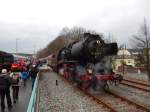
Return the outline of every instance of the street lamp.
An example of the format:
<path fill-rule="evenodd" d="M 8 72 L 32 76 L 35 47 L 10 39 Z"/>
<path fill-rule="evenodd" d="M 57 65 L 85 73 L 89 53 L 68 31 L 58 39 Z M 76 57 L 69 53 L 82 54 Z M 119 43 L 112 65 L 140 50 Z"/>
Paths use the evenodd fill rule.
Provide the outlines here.
<path fill-rule="evenodd" d="M 36 44 L 34 44 L 34 48 L 33 52 L 34 58 L 36 55 Z"/>
<path fill-rule="evenodd" d="M 19 38 L 16 38 L 16 55 L 18 52 L 18 42 Z"/>
<path fill-rule="evenodd" d="M 123 46 L 123 76 L 125 74 L 125 70 L 124 66 L 125 62 L 124 59 L 125 58 L 124 54 L 125 56 L 124 51 L 126 48 L 125 43 Z"/>

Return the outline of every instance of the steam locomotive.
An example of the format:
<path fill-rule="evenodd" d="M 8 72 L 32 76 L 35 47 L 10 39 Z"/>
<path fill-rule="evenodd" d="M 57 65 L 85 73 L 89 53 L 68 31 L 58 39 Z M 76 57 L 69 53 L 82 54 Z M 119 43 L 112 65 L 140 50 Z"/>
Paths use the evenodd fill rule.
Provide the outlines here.
<path fill-rule="evenodd" d="M 119 80 L 120 81 L 122 80 L 122 76 L 120 75 L 115 74 L 112 69 L 111 62 L 111 56 L 116 55 L 118 50 L 117 43 L 105 43 L 101 36 L 99 35 L 87 33 L 85 33 L 82 35 L 82 39 L 80 41 L 74 42 L 63 48 L 59 50 L 59 51 L 56 57 L 57 66 L 55 67 L 54 67 L 56 71 L 67 79 L 71 81 L 76 83 L 77 85 L 83 89 L 87 89 L 91 88 L 96 91 L 101 89 L 106 90 L 108 90 L 109 89 L 108 82 L 112 81 L 111 82 Z"/>

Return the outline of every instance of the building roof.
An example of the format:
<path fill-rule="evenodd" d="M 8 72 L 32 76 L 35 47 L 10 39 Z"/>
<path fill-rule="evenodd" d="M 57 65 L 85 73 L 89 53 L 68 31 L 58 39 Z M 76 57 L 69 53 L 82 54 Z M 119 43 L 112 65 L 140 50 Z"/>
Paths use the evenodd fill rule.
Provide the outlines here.
<path fill-rule="evenodd" d="M 124 55 L 131 56 L 131 53 L 126 49 L 122 49 L 118 51 L 117 55 Z"/>
<path fill-rule="evenodd" d="M 136 55 L 141 54 L 143 51 L 143 49 L 128 49 L 128 50 L 131 54 Z"/>

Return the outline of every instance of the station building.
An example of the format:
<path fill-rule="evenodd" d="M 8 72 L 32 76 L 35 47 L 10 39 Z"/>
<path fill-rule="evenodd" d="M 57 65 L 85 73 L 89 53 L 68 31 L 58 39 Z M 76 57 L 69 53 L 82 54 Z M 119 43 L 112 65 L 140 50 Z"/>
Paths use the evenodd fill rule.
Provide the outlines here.
<path fill-rule="evenodd" d="M 126 66 L 131 67 L 135 67 L 135 61 L 134 56 L 129 52 L 130 51 L 126 49 L 122 49 L 118 51 L 117 56 L 115 56 L 113 63 L 114 61 L 114 69 L 117 70 L 122 66 L 123 66 L 123 64 Z"/>

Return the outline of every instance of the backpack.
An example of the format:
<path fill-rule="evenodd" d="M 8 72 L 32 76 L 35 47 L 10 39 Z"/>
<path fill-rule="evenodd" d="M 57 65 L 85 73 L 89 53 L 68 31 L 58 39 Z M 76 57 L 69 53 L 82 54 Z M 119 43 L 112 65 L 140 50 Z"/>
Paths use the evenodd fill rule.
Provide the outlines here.
<path fill-rule="evenodd" d="M 11 83 L 14 84 L 18 84 L 19 82 L 19 74 L 17 73 L 13 73 Z"/>
<path fill-rule="evenodd" d="M 28 73 L 26 72 L 22 72 L 21 77 L 24 81 L 25 80 L 28 78 Z"/>

